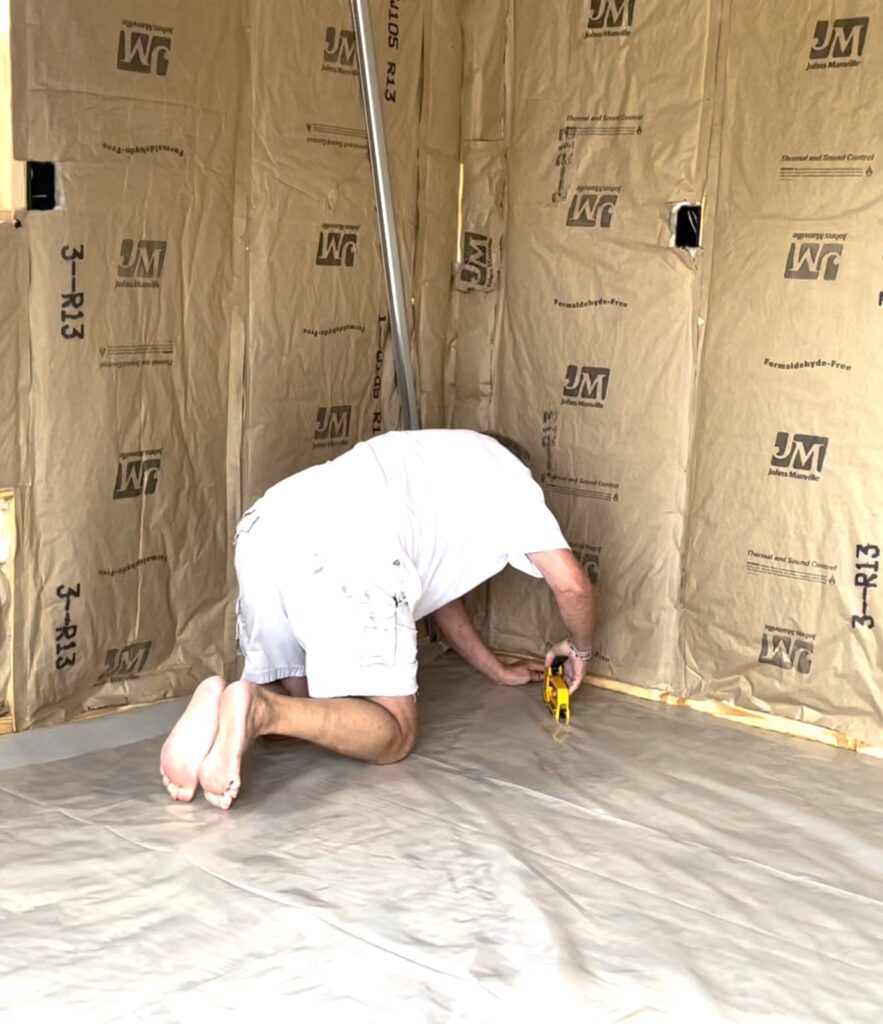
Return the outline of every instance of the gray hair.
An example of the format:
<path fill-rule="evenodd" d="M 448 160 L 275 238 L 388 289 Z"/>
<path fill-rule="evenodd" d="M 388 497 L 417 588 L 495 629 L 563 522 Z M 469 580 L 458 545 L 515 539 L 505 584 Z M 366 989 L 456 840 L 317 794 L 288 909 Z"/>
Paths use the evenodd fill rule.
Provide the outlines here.
<path fill-rule="evenodd" d="M 518 442 L 508 436 L 488 431 L 482 431 L 483 434 L 495 440 L 522 462 L 528 469 L 532 469 L 531 465 L 530 456 L 526 448 Z"/>

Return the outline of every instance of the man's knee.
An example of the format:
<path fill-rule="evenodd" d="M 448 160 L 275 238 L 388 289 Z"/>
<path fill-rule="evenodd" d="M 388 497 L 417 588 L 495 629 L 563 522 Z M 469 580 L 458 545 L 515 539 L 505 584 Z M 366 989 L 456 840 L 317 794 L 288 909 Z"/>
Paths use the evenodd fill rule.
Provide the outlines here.
<path fill-rule="evenodd" d="M 397 763 L 405 759 L 411 752 L 415 746 L 417 735 L 416 727 L 409 729 L 403 729 L 400 724 L 400 738 L 397 744 L 388 752 L 377 758 L 376 763 L 379 765 L 387 765 Z"/>
<path fill-rule="evenodd" d="M 388 748 L 375 758 L 375 764 L 386 765 L 397 763 L 405 759 L 413 749 L 417 740 L 418 726 L 416 697 L 407 697 L 385 698 L 369 698 L 384 708 L 395 721 L 397 728 L 397 735 Z"/>
<path fill-rule="evenodd" d="M 409 742 L 404 741 L 399 745 L 380 755 L 375 758 L 373 763 L 379 766 L 386 766 L 398 763 L 406 759 L 413 748 L 414 744 L 414 739 Z"/>

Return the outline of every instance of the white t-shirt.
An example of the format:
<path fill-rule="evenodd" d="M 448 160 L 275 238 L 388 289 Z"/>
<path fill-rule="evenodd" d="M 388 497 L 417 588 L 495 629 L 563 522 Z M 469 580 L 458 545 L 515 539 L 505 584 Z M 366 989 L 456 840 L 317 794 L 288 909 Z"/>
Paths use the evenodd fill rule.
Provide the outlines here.
<path fill-rule="evenodd" d="M 364 563 L 396 553 L 404 555 L 419 577 L 421 593 L 412 606 L 415 620 L 464 595 L 508 565 L 537 577 L 542 576 L 527 557 L 527 553 L 570 548 L 555 518 L 546 506 L 542 491 L 522 462 L 492 438 L 466 429 L 389 432 L 359 444 L 342 456 L 289 478 L 269 490 L 259 505 L 263 512 L 274 514 L 285 524 L 290 544 L 313 550 L 333 548 Z"/>

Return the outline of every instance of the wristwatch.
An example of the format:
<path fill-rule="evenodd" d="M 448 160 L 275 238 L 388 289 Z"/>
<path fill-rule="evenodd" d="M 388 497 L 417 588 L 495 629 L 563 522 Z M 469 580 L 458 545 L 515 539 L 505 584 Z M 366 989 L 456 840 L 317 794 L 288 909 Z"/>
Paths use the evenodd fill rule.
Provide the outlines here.
<path fill-rule="evenodd" d="M 580 660 L 587 662 L 591 660 L 593 656 L 593 649 L 591 645 L 585 650 L 580 649 L 575 646 L 572 640 L 568 639 L 568 644 L 572 655 Z"/>

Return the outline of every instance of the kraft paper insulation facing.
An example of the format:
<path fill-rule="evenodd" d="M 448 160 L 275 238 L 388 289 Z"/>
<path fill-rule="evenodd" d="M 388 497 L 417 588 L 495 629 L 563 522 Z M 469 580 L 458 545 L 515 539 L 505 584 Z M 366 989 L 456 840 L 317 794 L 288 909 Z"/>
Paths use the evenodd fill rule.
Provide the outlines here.
<path fill-rule="evenodd" d="M 102 706 L 147 702 L 191 690 L 209 665 L 220 671 L 233 666 L 230 534 L 232 522 L 228 433 L 241 399 L 230 383 L 241 377 L 242 306 L 237 286 L 244 269 L 241 113 L 248 65 L 241 62 L 245 33 L 235 4 L 217 4 L 209 27 L 194 9 L 158 4 L 148 73 L 143 73 L 136 5 L 95 4 L 73 17 L 52 4 L 13 4 L 12 35 L 16 152 L 31 159 L 57 161 L 60 208 L 22 218 L 29 249 L 30 388 L 18 511 L 20 562 L 14 648 L 13 712 L 18 729 Z M 170 76 L 166 58 L 174 51 L 212 52 L 213 62 L 180 61 Z M 100 61 L 111 19 L 115 25 L 113 61 Z"/>
<path fill-rule="evenodd" d="M 160 745 L 179 705 L 10 737 L 0 745 L 0 1010 L 5 1023 L 234 1022 L 263 1018 L 438 1024 L 535 1020 L 728 1024 L 878 1024 L 883 997 L 879 950 L 883 824 L 874 762 L 791 738 L 770 737 L 698 715 L 590 689 L 576 695 L 573 727 L 561 736 L 534 688 L 493 688 L 449 655 L 421 672 L 422 733 L 415 754 L 399 765 L 377 769 L 297 743 L 263 741 L 246 760 L 243 793 L 231 813 L 170 803 L 156 775 Z M 71 747 L 70 730 L 86 730 L 92 751 L 50 762 Z M 137 719 L 144 713 L 154 728 L 138 740 Z M 20 749 L 31 758 L 25 766 L 7 767 Z"/>
<path fill-rule="evenodd" d="M 539 7 L 526 1 L 465 10 L 464 111 L 479 103 L 487 117 L 463 117 L 463 235 L 451 320 L 455 351 L 453 423 L 509 432 L 529 447 L 551 506 L 598 589 L 599 615 L 593 671 L 616 685 L 720 713 L 764 714 L 834 742 L 881 750 L 883 654 L 875 612 L 882 545 L 876 478 L 882 455 L 877 392 L 881 378 L 879 252 L 873 248 L 883 211 L 878 156 L 881 140 L 880 49 L 871 49 L 867 11 L 808 13 L 804 5 L 602 3 Z M 490 585 L 489 637 L 498 649 L 536 651 L 562 630 L 547 588 L 511 570 Z M 672 213 L 682 201 L 704 203 L 703 250 L 672 249 Z"/>
<path fill-rule="evenodd" d="M 0 378 L 0 477 L 0 718 L 9 712 L 12 689 L 12 643 L 14 620 L 16 524 L 15 515 L 15 496 L 21 473 L 21 441 L 26 422 L 26 394 L 28 367 L 27 276 L 28 245 L 26 235 L 11 223 L 0 224 L 0 365 L 4 366 Z"/>
<path fill-rule="evenodd" d="M 386 297 L 356 51 L 348 4 L 300 4 L 294 16 L 290 2 L 276 0 L 252 7 L 252 155 L 249 193 L 251 232 L 249 267 L 250 310 L 243 445 L 243 507 L 248 505 L 280 478 L 341 453 L 360 439 L 396 426 L 399 408 L 393 398 L 392 358 L 387 359 Z M 379 65 L 384 71 L 384 111 L 403 267 L 413 267 L 416 214 L 416 167 L 422 15 L 420 4 L 401 4 L 394 31 L 381 32 L 380 5 L 375 4 Z M 409 295 L 414 287 L 409 271 L 404 282 Z M 391 63 L 395 70 L 392 83 L 385 81 Z"/>
<path fill-rule="evenodd" d="M 880 748 L 883 717 L 883 653 L 879 639 L 879 567 L 883 546 L 879 476 L 883 460 L 883 419 L 877 395 L 883 378 L 880 254 L 883 188 L 878 155 L 883 147 L 883 93 L 870 84 L 883 66 L 880 47 L 868 44 L 868 9 L 852 5 L 831 22 L 827 9 L 801 23 L 812 29 L 801 34 L 782 22 L 776 9 L 758 2 L 734 5 L 724 66 L 721 164 L 704 363 L 700 379 L 689 543 L 687 547 L 684 633 L 687 663 L 684 695 L 722 700 L 828 727 Z"/>
<path fill-rule="evenodd" d="M 787 4 L 573 0 L 558 4 L 374 0 L 372 10 L 406 287 L 413 297 L 414 351 L 424 424 L 503 430 L 529 447 L 550 504 L 599 591 L 597 676 L 703 707 L 740 709 L 828 731 L 855 746 L 883 747 L 878 598 L 883 529 L 879 512 L 879 281 L 881 58 L 877 20 L 857 2 L 844 11 Z M 17 158 L 58 162 L 61 206 L 1 230 L 0 347 L 15 371 L 0 379 L 0 489 L 12 492 L 18 558 L 0 641 L 0 715 L 11 705 L 16 728 L 61 721 L 86 710 L 184 694 L 207 672 L 235 672 L 233 526 L 240 511 L 272 482 L 397 424 L 398 411 L 350 5 L 340 0 L 298 6 L 295 26 L 290 3 L 216 0 L 211 15 L 179 0 L 12 1 L 13 131 Z M 487 639 L 499 649 L 536 651 L 562 631 L 544 585 L 510 572 L 481 595 Z M 672 213 L 681 202 L 703 203 L 702 249 L 672 248 Z"/>

